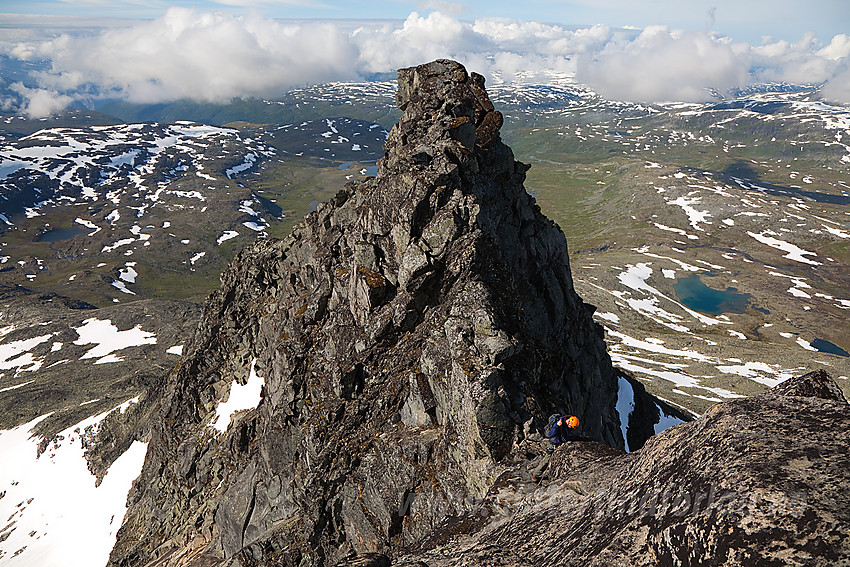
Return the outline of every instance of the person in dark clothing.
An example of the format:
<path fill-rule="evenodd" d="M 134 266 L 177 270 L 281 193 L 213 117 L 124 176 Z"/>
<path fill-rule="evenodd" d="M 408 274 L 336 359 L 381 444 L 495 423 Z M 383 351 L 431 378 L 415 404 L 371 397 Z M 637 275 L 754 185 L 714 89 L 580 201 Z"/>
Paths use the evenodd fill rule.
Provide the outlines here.
<path fill-rule="evenodd" d="M 532 470 L 531 480 L 538 483 L 548 465 L 555 448 L 565 442 L 579 439 L 580 437 L 577 431 L 579 421 L 577 417 L 573 416 L 562 415 L 555 420 L 546 432 L 549 444 L 546 455 L 541 460 L 540 464 Z"/>
<path fill-rule="evenodd" d="M 556 447 L 567 441 L 578 439 L 578 434 L 576 430 L 579 424 L 578 418 L 574 416 L 568 416 L 564 415 L 554 422 L 547 434 L 550 444 Z"/>

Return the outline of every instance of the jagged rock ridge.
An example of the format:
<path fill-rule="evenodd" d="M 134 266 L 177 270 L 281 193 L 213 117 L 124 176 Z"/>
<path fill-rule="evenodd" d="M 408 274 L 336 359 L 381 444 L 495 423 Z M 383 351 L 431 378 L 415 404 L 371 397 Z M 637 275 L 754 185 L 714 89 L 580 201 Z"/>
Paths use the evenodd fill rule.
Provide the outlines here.
<path fill-rule="evenodd" d="M 563 232 L 543 215 L 523 187 L 526 169 L 498 137 L 503 118 L 488 100 L 483 78 L 448 60 L 399 71 L 397 102 L 404 115 L 390 133 L 376 178 L 350 184 L 300 224 L 286 240 L 262 243 L 242 252 L 223 275 L 221 289 L 208 300 L 201 323 L 177 370 L 147 398 L 159 413 L 144 470 L 131 495 L 130 508 L 111 558 L 112 565 L 331 565 L 353 552 L 389 552 L 421 540 L 444 519 L 466 513 L 507 467 L 512 451 L 554 411 L 569 411 L 581 417 L 584 435 L 618 448 L 624 445 L 615 408 L 617 386 L 599 327 L 591 320 L 592 309 L 574 293 Z M 223 434 L 210 427 L 234 380 L 243 383 L 260 375 L 265 380 L 258 406 L 238 414 Z"/>

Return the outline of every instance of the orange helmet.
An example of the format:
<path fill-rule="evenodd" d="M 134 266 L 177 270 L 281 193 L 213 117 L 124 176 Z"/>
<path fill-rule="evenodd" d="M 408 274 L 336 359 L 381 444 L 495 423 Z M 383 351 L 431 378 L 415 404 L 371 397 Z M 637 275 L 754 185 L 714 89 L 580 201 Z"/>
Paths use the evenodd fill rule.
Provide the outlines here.
<path fill-rule="evenodd" d="M 578 427 L 579 425 L 579 421 L 577 417 L 575 416 L 570 416 L 567 420 L 567 426 L 574 429 Z"/>

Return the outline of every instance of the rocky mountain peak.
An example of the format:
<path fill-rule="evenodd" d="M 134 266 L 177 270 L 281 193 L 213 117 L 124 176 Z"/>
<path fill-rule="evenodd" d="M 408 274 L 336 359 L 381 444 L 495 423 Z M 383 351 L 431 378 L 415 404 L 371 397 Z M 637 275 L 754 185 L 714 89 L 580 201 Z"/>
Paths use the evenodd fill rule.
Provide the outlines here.
<path fill-rule="evenodd" d="M 469 512 L 519 454 L 517 447 L 541 428 L 550 412 L 578 414 L 584 436 L 621 448 L 624 444 L 615 408 L 617 387 L 601 330 L 573 288 L 564 234 L 541 211 L 522 185 L 528 166 L 517 162 L 498 134 L 503 119 L 487 97 L 483 78 L 448 60 L 399 71 L 398 103 L 404 114 L 389 135 L 376 177 L 352 182 L 298 225 L 286 240 L 264 242 L 241 252 L 222 276 L 222 286 L 206 303 L 203 318 L 178 367 L 144 402 L 157 414 L 148 456 L 111 558 L 113 565 L 331 565 L 351 553 L 389 552 L 422 540 L 437 523 Z"/>
<path fill-rule="evenodd" d="M 438 144 L 441 140 L 458 142 L 465 150 L 486 149 L 499 140 L 498 132 L 503 122 L 502 114 L 496 111 L 485 90 L 483 77 L 476 73 L 468 74 L 462 65 L 450 60 L 439 60 L 431 63 L 399 71 L 399 86 L 395 102 L 404 113 L 399 123 L 399 131 L 418 129 L 416 139 L 409 140 L 418 144 L 441 145 L 445 148 L 452 148 L 453 144 Z"/>

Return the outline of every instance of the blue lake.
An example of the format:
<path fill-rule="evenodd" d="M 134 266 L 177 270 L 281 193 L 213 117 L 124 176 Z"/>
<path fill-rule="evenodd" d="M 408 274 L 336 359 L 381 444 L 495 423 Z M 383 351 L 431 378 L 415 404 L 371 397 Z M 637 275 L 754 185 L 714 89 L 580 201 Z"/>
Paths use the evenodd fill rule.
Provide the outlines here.
<path fill-rule="evenodd" d="M 358 164 L 358 172 L 365 175 L 367 177 L 376 177 L 379 166 L 374 162 L 359 162 L 349 161 L 345 162 L 338 166 L 338 170 L 346 170 L 351 168 L 355 163 Z M 365 163 L 374 163 L 375 165 L 366 166 Z"/>
<path fill-rule="evenodd" d="M 711 315 L 717 315 L 725 313 L 744 313 L 749 305 L 750 294 L 741 293 L 735 288 L 729 287 L 724 291 L 716 290 L 705 285 L 699 275 L 692 275 L 686 278 L 679 278 L 674 286 L 675 292 L 681 302 L 687 307 L 695 311 Z"/>
<path fill-rule="evenodd" d="M 821 339 L 816 339 L 811 342 L 811 346 L 821 352 L 833 354 L 845 357 L 850 357 L 850 353 L 831 342 Z"/>

